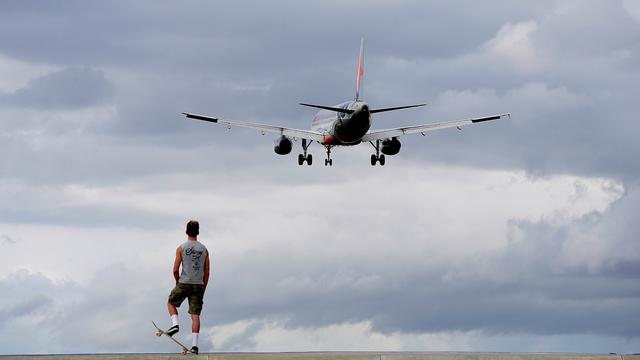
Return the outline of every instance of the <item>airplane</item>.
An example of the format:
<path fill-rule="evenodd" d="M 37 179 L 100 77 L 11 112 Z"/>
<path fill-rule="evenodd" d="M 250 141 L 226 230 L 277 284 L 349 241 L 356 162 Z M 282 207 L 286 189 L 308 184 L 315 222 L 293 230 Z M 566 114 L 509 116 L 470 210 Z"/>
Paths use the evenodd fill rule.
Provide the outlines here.
<path fill-rule="evenodd" d="M 233 127 L 248 128 L 261 131 L 264 136 L 265 132 L 280 134 L 274 145 L 274 152 L 279 155 L 288 155 L 292 150 L 293 145 L 292 140 L 301 139 L 302 151 L 298 156 L 298 165 L 311 165 L 313 160 L 312 154 L 308 153 L 308 149 L 314 141 L 326 148 L 325 166 L 332 166 L 331 149 L 336 146 L 352 146 L 367 142 L 373 146 L 375 153 L 371 155 L 370 165 L 374 166 L 378 163 L 383 167 L 386 161 L 385 155 L 393 156 L 399 153 L 401 146 L 398 137 L 410 134 L 421 134 L 426 137 L 426 132 L 435 130 L 456 127 L 459 131 L 464 126 L 510 117 L 509 113 L 459 120 L 379 130 L 370 130 L 372 122 L 372 114 L 424 106 L 427 104 L 420 104 L 383 108 L 372 109 L 366 102 L 360 99 L 360 93 L 364 71 L 363 64 L 364 39 L 362 39 L 358 58 L 355 92 L 354 100 L 331 106 L 318 105 L 306 103 L 299 103 L 303 106 L 321 109 L 313 118 L 311 129 L 307 130 L 256 123 L 224 119 L 189 113 L 182 113 L 187 118 L 211 122 L 226 125 L 229 129 Z"/>

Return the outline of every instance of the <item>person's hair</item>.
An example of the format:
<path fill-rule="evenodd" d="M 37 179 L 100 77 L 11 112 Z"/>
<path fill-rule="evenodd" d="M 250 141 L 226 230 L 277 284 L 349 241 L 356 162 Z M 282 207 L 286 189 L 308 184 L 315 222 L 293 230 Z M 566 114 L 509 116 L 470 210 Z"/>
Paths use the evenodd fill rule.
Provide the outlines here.
<path fill-rule="evenodd" d="M 192 220 L 191 220 L 187 223 L 186 228 L 186 234 L 189 236 L 194 237 L 198 235 L 199 233 L 199 225 L 198 221 Z"/>

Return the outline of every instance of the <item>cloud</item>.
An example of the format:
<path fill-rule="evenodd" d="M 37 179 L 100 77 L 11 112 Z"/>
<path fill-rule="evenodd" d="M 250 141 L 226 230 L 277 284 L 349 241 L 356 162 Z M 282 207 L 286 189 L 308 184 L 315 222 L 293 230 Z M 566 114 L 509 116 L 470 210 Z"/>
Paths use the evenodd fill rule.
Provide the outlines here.
<path fill-rule="evenodd" d="M 44 285 L 29 285 L 26 289 L 42 288 L 51 300 L 64 290 L 67 300 L 45 304 L 56 317 L 41 320 L 43 330 L 56 324 L 55 346 L 72 351 L 141 351 L 158 343 L 144 335 L 149 328 L 142 318 L 167 322 L 164 304 L 172 284 L 169 269 L 174 248 L 181 237 L 186 213 L 201 220 L 202 239 L 213 253 L 213 275 L 203 315 L 207 332 L 202 341 L 217 350 L 276 349 L 279 337 L 315 335 L 328 348 L 336 349 L 346 345 L 328 334 L 344 332 L 362 340 L 363 349 L 378 339 L 392 349 L 452 349 L 468 341 L 468 349 L 482 349 L 481 342 L 505 334 L 519 334 L 523 337 L 588 336 L 636 339 L 640 330 L 625 319 L 638 315 L 637 274 L 640 251 L 629 236 L 637 231 L 632 220 L 638 194 L 609 179 L 568 176 L 530 178 L 525 173 L 442 167 L 424 168 L 401 161 L 395 172 L 380 173 L 374 179 L 363 176 L 369 168 L 344 170 L 334 182 L 291 181 L 288 185 L 275 185 L 262 179 L 219 178 L 216 173 L 190 176 L 190 189 L 183 189 L 178 177 L 156 178 L 157 188 L 140 191 L 147 181 L 113 186 L 93 187 L 75 186 L 65 189 L 56 203 L 72 203 L 89 218 L 103 216 L 93 212 L 93 203 L 111 207 L 125 214 L 155 209 L 169 220 L 152 228 L 134 226 L 82 228 L 71 224 L 34 225 L 30 222 L 4 227 L 26 239 L 12 247 L 12 253 L 22 253 L 38 243 L 39 251 L 33 255 L 29 274 L 45 273 L 50 280 L 30 276 Z M 25 264 L 19 257 L 4 260 L 0 272 L 9 273 Z M 396 185 L 377 198 L 367 197 L 368 189 L 381 188 L 393 180 Z M 13 298 L 3 311 L 7 311 L 38 296 Z M 70 321 L 78 311 L 87 314 L 84 322 Z M 56 285 L 73 275 L 73 285 Z M 411 218 L 405 227 L 388 227 Z M 541 342 L 533 350 L 550 350 Z M 62 263 L 55 260 L 65 257 L 76 260 Z"/>
<path fill-rule="evenodd" d="M 499 30 L 495 37 L 485 44 L 487 51 L 498 58 L 503 57 L 510 61 L 518 70 L 536 69 L 540 67 L 539 61 L 543 58 L 536 50 L 532 42 L 531 36 L 538 28 L 536 21 L 528 21 L 514 24 L 507 23 Z"/>
<path fill-rule="evenodd" d="M 0 288 L 3 292 L 13 294 L 0 305 L 1 322 L 0 330 L 4 335 L 0 341 L 2 351 L 9 354 L 32 353 L 94 352 L 110 352 L 143 351 L 152 347 L 160 351 L 175 351 L 172 344 L 158 341 L 153 335 L 154 330 L 150 321 L 153 317 L 153 313 L 166 298 L 161 293 L 145 284 L 143 274 L 132 267 L 126 271 L 120 265 L 112 265 L 96 273 L 89 284 L 83 285 L 70 281 L 55 281 L 42 274 L 25 271 L 17 271 L 0 280 Z M 125 280 L 137 279 L 138 285 L 132 288 Z M 77 316 L 82 316 L 82 321 L 77 321 Z M 31 339 L 28 343 L 23 342 L 25 338 Z"/>
<path fill-rule="evenodd" d="M 245 4 L 197 4 L 182 6 L 121 2 L 73 2 L 52 6 L 14 2 L 0 5 L 0 77 L 6 80 L 0 87 L 0 192 L 1 290 L 9 295 L 0 300 L 2 350 L 18 352 L 176 351 L 172 344 L 153 338 L 147 318 L 166 323 L 165 300 L 171 286 L 171 257 L 188 218 L 198 217 L 214 254 L 214 277 L 205 308 L 204 350 L 282 349 L 286 337 L 312 348 L 309 337 L 325 348 L 349 347 L 344 338 L 356 339 L 364 347 L 379 343 L 390 349 L 597 351 L 637 348 L 639 328 L 626 319 L 638 317 L 638 252 L 634 216 L 638 207 L 637 116 L 639 25 L 628 3 L 559 0 L 520 4 L 466 2 L 459 7 L 429 2 L 323 4 L 259 3 L 247 14 Z M 314 112 L 296 105 L 300 101 L 333 104 L 352 97 L 357 47 L 362 35 L 366 42 L 365 98 L 375 108 L 426 101 L 429 107 L 375 116 L 375 129 L 510 112 L 512 119 L 402 139 L 403 151 L 383 168 L 368 166 L 369 145 L 334 150 L 334 167 L 296 167 L 295 156 L 277 157 L 271 152 L 273 137 L 183 119 L 178 113 L 190 111 L 243 120 L 306 128 Z M 321 160 L 324 150 L 315 143 L 310 151 Z M 22 338 L 37 338 L 25 350 Z"/>
<path fill-rule="evenodd" d="M 19 240 L 20 239 L 16 239 L 8 235 L 0 235 L 0 239 L 3 241 L 1 243 L 4 245 L 11 245 L 16 244 Z"/>
<path fill-rule="evenodd" d="M 88 68 L 67 68 L 52 72 L 42 77 L 32 80 L 24 87 L 17 90 L 11 94 L 6 94 L 0 98 L 0 105 L 18 107 L 42 109 L 79 108 L 102 104 L 113 94 L 113 87 L 100 71 Z"/>
<path fill-rule="evenodd" d="M 3 80 L 0 84 L 0 94 L 4 94 L 13 92 L 27 85 L 32 80 L 46 75 L 46 74 L 56 70 L 56 68 L 49 66 L 29 63 L 10 58 L 0 54 L 0 76 Z"/>
<path fill-rule="evenodd" d="M 578 353 L 600 352 L 604 349 L 613 349 L 621 353 L 632 353 L 635 348 L 632 342 L 620 339 L 585 335 L 563 336 L 541 336 L 518 334 L 488 334 L 481 331 L 430 333 L 380 333 L 373 330 L 369 322 L 354 322 L 331 325 L 323 327 L 306 327 L 292 328 L 276 321 L 257 320 L 248 322 L 244 321 L 210 328 L 208 332 L 215 350 L 272 352 L 291 351 L 445 351 L 453 349 L 457 351 L 491 351 L 498 348 L 516 352 L 535 352 L 542 348 L 555 352 L 570 351 Z"/>

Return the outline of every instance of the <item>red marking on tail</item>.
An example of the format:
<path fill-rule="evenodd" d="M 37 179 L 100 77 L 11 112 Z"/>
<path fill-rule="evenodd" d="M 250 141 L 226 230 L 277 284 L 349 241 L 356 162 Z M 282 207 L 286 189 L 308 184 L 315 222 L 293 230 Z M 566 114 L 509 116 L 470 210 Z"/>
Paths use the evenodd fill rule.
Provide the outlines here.
<path fill-rule="evenodd" d="M 355 100 L 359 99 L 360 90 L 362 81 L 362 78 L 364 74 L 363 60 L 364 60 L 363 48 L 364 44 L 364 38 L 361 39 L 361 44 L 359 53 L 357 69 L 356 90 L 356 95 Z"/>

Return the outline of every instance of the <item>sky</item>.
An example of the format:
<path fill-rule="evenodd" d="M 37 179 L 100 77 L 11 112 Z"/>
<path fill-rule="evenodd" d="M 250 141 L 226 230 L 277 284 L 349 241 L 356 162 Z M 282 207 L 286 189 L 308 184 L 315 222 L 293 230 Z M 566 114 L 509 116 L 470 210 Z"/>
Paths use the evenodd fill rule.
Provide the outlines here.
<path fill-rule="evenodd" d="M 183 240 L 186 221 L 197 218 L 201 224 L 200 238 L 212 255 L 212 279 L 205 295 L 200 351 L 422 350 L 614 353 L 640 352 L 640 181 L 637 109 L 640 86 L 640 4 L 634 0 L 464 1 L 228 1 L 63 1 L 8 1 L 0 2 L 0 354 L 55 353 L 176 352 L 175 344 L 155 337 L 151 320 L 167 328 L 166 299 L 173 285 L 171 270 L 175 249 Z M 403 149 L 383 167 L 369 165 L 370 145 L 333 149 L 333 167 L 322 167 L 323 148 L 313 144 L 314 166 L 297 166 L 298 142 L 289 156 L 273 153 L 274 136 L 185 119 L 181 111 L 307 129 L 315 111 L 297 105 L 300 101 L 330 105 L 353 99 L 358 48 L 365 37 L 365 70 L 361 97 L 375 108 L 426 102 L 426 107 L 374 115 L 374 129 L 460 119 L 510 112 L 511 119 L 399 138 Z M 183 303 L 180 320 L 185 330 L 190 323 Z M 190 342 L 189 331 L 180 331 L 177 338 Z"/>

